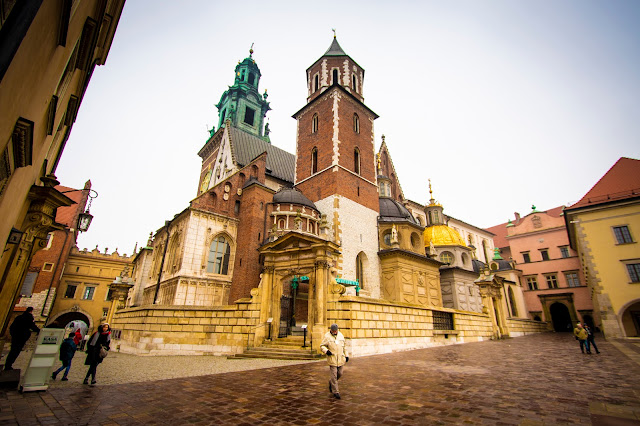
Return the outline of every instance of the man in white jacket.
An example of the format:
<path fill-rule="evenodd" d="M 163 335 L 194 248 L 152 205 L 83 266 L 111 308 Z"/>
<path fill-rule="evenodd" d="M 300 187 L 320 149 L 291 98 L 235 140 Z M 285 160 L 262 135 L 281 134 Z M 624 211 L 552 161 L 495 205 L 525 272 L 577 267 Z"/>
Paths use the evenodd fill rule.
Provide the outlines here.
<path fill-rule="evenodd" d="M 326 333 L 323 339 L 320 347 L 323 353 L 327 355 L 327 359 L 330 370 L 330 374 L 329 389 L 333 394 L 336 399 L 341 399 L 339 391 L 338 381 L 341 377 L 344 364 L 349 361 L 349 357 L 345 347 L 345 339 L 343 334 L 338 329 L 338 324 L 332 324 L 329 332 Z"/>

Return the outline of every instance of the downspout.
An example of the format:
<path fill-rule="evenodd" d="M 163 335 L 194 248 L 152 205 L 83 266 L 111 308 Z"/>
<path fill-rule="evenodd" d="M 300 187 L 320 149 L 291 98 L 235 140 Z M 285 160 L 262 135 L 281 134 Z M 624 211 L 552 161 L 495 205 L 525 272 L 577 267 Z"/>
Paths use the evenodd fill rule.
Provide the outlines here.
<path fill-rule="evenodd" d="M 170 220 L 165 223 L 167 236 L 164 249 L 159 272 L 158 277 L 156 289 L 154 296 L 153 304 L 156 305 L 157 298 L 159 291 L 165 259 L 168 248 L 170 232 L 169 231 L 170 226 L 174 219 Z"/>

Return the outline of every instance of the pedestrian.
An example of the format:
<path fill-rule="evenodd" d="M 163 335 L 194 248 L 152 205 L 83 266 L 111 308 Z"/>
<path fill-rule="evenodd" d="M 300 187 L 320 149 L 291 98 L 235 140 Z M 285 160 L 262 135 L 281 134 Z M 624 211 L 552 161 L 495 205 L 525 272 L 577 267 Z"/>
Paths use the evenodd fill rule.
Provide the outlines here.
<path fill-rule="evenodd" d="M 27 307 L 24 313 L 16 317 L 10 327 L 11 343 L 11 348 L 5 362 L 4 370 L 13 370 L 12 366 L 22 350 L 24 346 L 31 336 L 31 331 L 39 332 L 40 330 L 35 323 L 34 317 L 32 313 L 33 309 L 32 307 Z"/>
<path fill-rule="evenodd" d="M 338 380 L 342 377 L 344 364 L 349 361 L 349 357 L 345 347 L 345 340 L 344 336 L 339 330 L 337 324 L 332 324 L 329 331 L 324 336 L 320 347 L 323 353 L 327 355 L 327 359 L 330 370 L 329 390 L 336 399 L 341 399 L 339 389 Z"/>
<path fill-rule="evenodd" d="M 82 334 L 79 328 L 72 334 L 74 334 L 74 338 L 73 339 L 76 346 L 79 345 L 83 338 Z"/>
<path fill-rule="evenodd" d="M 88 384 L 89 377 L 91 376 L 91 384 L 92 386 L 96 384 L 96 373 L 98 364 L 100 364 L 106 355 L 106 351 L 110 350 L 111 334 L 111 330 L 108 323 L 104 323 L 99 326 L 97 331 L 92 334 L 87 343 L 87 356 L 85 361 L 85 365 L 89 365 L 89 368 L 82 384 Z"/>
<path fill-rule="evenodd" d="M 60 347 L 59 359 L 62 361 L 62 366 L 58 369 L 52 373 L 52 379 L 55 380 L 58 374 L 65 368 L 65 371 L 61 380 L 62 381 L 66 381 L 68 380 L 67 376 L 71 367 L 71 361 L 74 356 L 77 349 L 77 344 L 75 343 L 75 339 L 76 333 L 71 332 L 68 337 L 62 343 Z"/>
<path fill-rule="evenodd" d="M 595 349 L 596 354 L 600 354 L 600 352 L 597 347 L 594 340 L 594 335 L 592 330 L 585 322 L 583 326 L 584 327 L 588 334 L 587 341 L 587 346 L 589 350 L 592 346 L 594 350 Z"/>
<path fill-rule="evenodd" d="M 585 353 L 585 346 L 586 348 L 586 353 L 591 355 L 588 339 L 587 341 L 588 333 L 584 328 L 581 323 L 577 323 L 577 325 L 574 329 L 574 335 L 579 342 L 582 353 Z"/>

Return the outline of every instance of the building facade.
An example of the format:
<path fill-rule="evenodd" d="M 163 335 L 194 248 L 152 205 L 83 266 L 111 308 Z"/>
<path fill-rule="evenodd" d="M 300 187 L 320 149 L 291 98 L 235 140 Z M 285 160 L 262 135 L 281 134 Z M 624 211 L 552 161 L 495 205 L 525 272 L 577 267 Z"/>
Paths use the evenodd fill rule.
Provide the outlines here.
<path fill-rule="evenodd" d="M 565 225 L 568 232 L 571 249 L 576 251 L 581 261 L 583 275 L 593 301 L 595 314 L 601 319 L 599 325 L 605 336 L 613 338 L 635 337 L 640 336 L 640 249 L 637 244 L 640 233 L 640 160 L 622 157 L 612 167 L 591 189 L 582 199 L 565 210 Z"/>
<path fill-rule="evenodd" d="M 529 214 L 523 217 L 516 213 L 514 221 L 488 228 L 495 236 L 495 243 L 502 257 L 514 261 L 520 271 L 527 313 L 530 319 L 546 321 L 556 331 L 572 331 L 576 323 L 584 321 L 599 327 L 599 317 L 595 315 L 589 291 L 587 287 L 578 256 L 575 250 L 570 247 L 569 240 L 564 223 L 563 206 L 545 211 L 537 211 L 534 206 Z"/>
<path fill-rule="evenodd" d="M 67 262 L 49 317 L 47 327 L 63 328 L 71 322 L 84 322 L 90 332 L 96 330 L 98 325 L 112 316 L 114 304 L 113 292 L 110 287 L 119 278 L 128 276 L 134 256 L 120 255 L 117 250 L 112 253 L 101 253 L 97 248 L 91 251 L 85 249 L 81 251 L 76 247 L 72 247 Z"/>
<path fill-rule="evenodd" d="M 97 0 L 57 1 L 26 0 L 4 2 L 0 22 L 0 150 L 0 236 L 3 248 L 0 258 L 0 334 L 5 331 L 33 254 L 47 245 L 48 234 L 61 228 L 55 224 L 55 211 L 59 207 L 72 205 L 73 201 L 56 189 L 55 171 L 77 115 L 78 109 L 95 67 L 105 63 L 124 4 L 124 0 L 109 1 Z"/>
<path fill-rule="evenodd" d="M 376 153 L 373 122 L 378 116 L 364 103 L 363 84 L 365 70 L 344 52 L 335 37 L 327 51 L 306 70 L 307 103 L 293 115 L 298 127 L 295 156 L 274 146 L 263 118 L 269 108 L 265 94 L 258 98 L 260 73 L 252 52 L 235 69 L 234 84 L 223 95 L 218 106 L 221 127 L 213 131 L 199 154 L 203 161 L 196 199 L 155 233 L 134 263 L 134 286 L 129 295 L 128 307 L 114 314 L 114 326 L 122 330 L 121 351 L 147 354 L 236 353 L 270 338 L 286 337 L 305 327 L 316 351 L 329 324 L 338 322 L 354 354 L 361 355 L 537 332 L 540 324 L 507 315 L 497 279 L 485 275 L 474 295 L 475 304 L 444 306 L 441 279 L 442 260 L 435 254 L 425 252 L 425 226 L 408 209 L 385 141 Z M 472 251 L 463 241 L 459 248 L 469 257 L 465 278 L 471 287 L 479 276 L 471 264 Z M 429 213 L 415 203 L 423 218 Z M 483 299 L 490 309 L 482 309 Z"/>

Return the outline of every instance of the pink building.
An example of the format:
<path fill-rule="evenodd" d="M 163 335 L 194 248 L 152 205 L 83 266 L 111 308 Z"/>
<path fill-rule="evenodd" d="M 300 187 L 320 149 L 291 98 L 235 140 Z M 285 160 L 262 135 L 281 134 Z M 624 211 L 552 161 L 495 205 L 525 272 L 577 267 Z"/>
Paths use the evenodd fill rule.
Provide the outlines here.
<path fill-rule="evenodd" d="M 522 271 L 522 284 L 525 301 L 530 318 L 549 322 L 550 326 L 556 331 L 571 331 L 576 323 L 582 320 L 594 326 L 593 307 L 577 253 L 570 247 L 563 214 L 563 205 L 543 212 L 535 210 L 533 205 L 533 211 L 521 218 L 519 213 L 515 213 L 515 221 L 486 229 L 495 234 L 494 243 L 500 250 L 503 258 L 515 260 L 518 269 Z"/>

